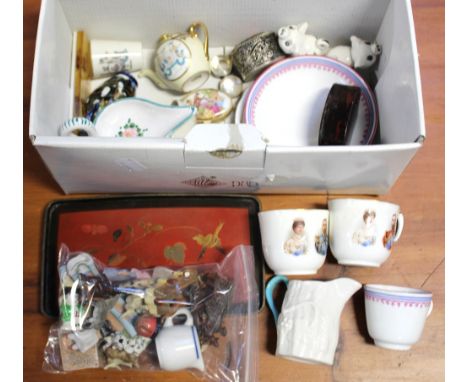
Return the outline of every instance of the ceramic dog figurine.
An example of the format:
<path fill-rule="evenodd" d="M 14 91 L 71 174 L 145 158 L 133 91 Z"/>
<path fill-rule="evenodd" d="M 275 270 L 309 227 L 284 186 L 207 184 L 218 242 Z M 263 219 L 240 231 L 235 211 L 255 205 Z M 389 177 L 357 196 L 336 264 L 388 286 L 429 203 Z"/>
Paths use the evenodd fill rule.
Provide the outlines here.
<path fill-rule="evenodd" d="M 278 32 L 278 43 L 285 54 L 292 55 L 325 55 L 329 49 L 329 44 L 326 40 L 310 35 L 306 34 L 309 23 L 305 22 L 297 25 L 290 25 L 280 28 Z"/>
<path fill-rule="evenodd" d="M 326 55 L 331 58 L 335 59 L 348 65 L 355 68 L 367 68 L 371 66 L 375 63 L 377 56 L 381 54 L 381 46 L 376 43 L 371 43 L 368 41 L 363 40 L 355 36 L 350 36 L 351 46 L 337 46 L 330 49 Z"/>

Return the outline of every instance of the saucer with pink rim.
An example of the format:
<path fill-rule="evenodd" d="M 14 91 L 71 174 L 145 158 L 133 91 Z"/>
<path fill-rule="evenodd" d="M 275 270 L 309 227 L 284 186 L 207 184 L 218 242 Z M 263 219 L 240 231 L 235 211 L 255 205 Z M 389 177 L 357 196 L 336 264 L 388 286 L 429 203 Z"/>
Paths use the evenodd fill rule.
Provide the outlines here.
<path fill-rule="evenodd" d="M 248 91 L 244 101 L 239 107 L 243 108 L 242 122 L 253 125 L 258 128 L 271 145 L 292 146 L 305 146 L 318 145 L 318 136 L 323 109 L 330 89 L 334 83 L 361 87 L 361 94 L 357 114 L 351 134 L 350 145 L 367 145 L 373 143 L 378 125 L 378 114 L 377 105 L 373 92 L 359 74 L 349 66 L 330 58 L 318 56 L 298 56 L 291 58 L 285 59 L 271 66 L 260 75 Z"/>

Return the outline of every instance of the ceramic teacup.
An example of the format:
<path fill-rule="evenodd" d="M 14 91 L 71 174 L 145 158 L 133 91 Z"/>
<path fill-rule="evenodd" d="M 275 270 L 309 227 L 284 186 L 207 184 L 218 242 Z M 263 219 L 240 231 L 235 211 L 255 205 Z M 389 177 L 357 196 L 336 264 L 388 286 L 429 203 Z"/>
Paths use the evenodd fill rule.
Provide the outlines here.
<path fill-rule="evenodd" d="M 181 308 L 176 311 L 174 315 L 166 319 L 162 328 L 155 339 L 156 350 L 161 369 L 169 371 L 175 371 L 190 368 L 195 368 L 204 372 L 204 366 L 198 334 L 193 322 L 193 318 L 189 310 L 185 308 Z M 186 322 L 182 325 L 174 325 L 173 318 L 179 315 L 186 315 Z"/>
<path fill-rule="evenodd" d="M 328 220 L 329 214 L 327 210 L 311 209 L 289 209 L 260 212 L 259 217 L 263 250 L 266 263 L 276 274 L 289 275 L 306 275 L 315 274 L 325 261 L 328 245 Z"/>
<path fill-rule="evenodd" d="M 370 336 L 374 339 L 375 345 L 388 349 L 399 350 L 407 350 L 420 339 L 426 319 L 430 314 L 433 308 L 432 297 L 432 293 L 424 290 L 386 285 L 368 284 L 364 286 L 365 296 L 365 306 L 367 326 Z"/>
<path fill-rule="evenodd" d="M 395 204 L 369 199 L 335 199 L 328 202 L 330 217 L 330 249 L 339 264 L 360 266 L 379 267 L 390 255 L 393 245 L 400 238 L 404 224 L 404 218 L 399 206 Z"/>
<path fill-rule="evenodd" d="M 210 67 L 208 49 L 208 32 L 206 26 L 202 23 L 194 23 L 188 29 L 187 34 L 177 34 L 173 35 L 167 34 L 162 35 L 159 40 L 156 49 L 156 54 L 154 62 L 155 72 L 148 69 L 141 71 L 139 75 L 148 77 L 160 88 L 174 91 L 184 93 L 190 92 L 198 88 L 208 80 L 210 73 Z M 199 30 L 203 31 L 204 37 L 203 41 L 199 36 Z"/>

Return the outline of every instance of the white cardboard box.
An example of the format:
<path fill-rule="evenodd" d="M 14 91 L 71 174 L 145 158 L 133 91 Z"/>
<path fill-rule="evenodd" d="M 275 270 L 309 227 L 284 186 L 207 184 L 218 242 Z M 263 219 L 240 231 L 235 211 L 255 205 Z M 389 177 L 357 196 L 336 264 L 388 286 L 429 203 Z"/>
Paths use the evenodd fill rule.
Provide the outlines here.
<path fill-rule="evenodd" d="M 191 0 L 43 0 L 38 29 L 31 100 L 30 138 L 54 177 L 66 193 L 91 192 L 181 192 L 344 193 L 382 194 L 388 191 L 420 147 L 425 137 L 424 119 L 419 70 L 410 0 L 288 0 Z M 256 33 L 263 31 L 276 31 L 280 26 L 308 21 L 310 32 L 327 38 L 332 45 L 347 43 L 350 35 L 354 34 L 382 45 L 383 51 L 375 71 L 378 80 L 375 89 L 379 108 L 381 144 L 365 146 L 319 147 L 283 147 L 264 144 L 248 131 L 252 126 L 219 125 L 219 135 L 214 141 L 201 139 L 209 133 L 199 125 L 188 140 L 57 137 L 57 127 L 70 116 L 73 89 L 72 74 L 73 31 L 84 30 L 90 38 L 141 40 L 145 49 L 153 49 L 159 35 L 165 32 L 184 31 L 190 23 L 201 20 L 209 27 L 211 46 L 231 46 Z M 241 155 L 230 160 L 207 153 L 219 149 L 219 144 L 228 140 L 231 133 L 246 139 L 246 133 L 251 137 Z"/>

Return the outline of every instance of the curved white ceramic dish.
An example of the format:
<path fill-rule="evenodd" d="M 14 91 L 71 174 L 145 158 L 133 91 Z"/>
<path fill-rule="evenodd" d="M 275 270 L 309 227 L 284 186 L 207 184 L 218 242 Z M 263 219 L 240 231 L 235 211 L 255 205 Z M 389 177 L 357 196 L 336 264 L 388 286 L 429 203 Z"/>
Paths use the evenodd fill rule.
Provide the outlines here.
<path fill-rule="evenodd" d="M 100 112 L 96 118 L 95 125 L 96 132 L 98 136 L 109 137 L 124 137 L 183 138 L 196 123 L 196 108 L 188 106 L 181 106 L 163 105 L 145 99 L 134 97 L 118 100 L 108 105 Z"/>
<path fill-rule="evenodd" d="M 251 124 L 257 127 L 270 144 L 286 146 L 303 146 L 318 145 L 318 136 L 323 109 L 330 89 L 334 83 L 361 87 L 362 92 L 357 115 L 350 140 L 350 145 L 366 145 L 372 143 L 376 133 L 378 124 L 378 117 L 377 104 L 372 91 L 358 73 L 348 66 L 330 58 L 317 56 L 298 56 L 291 58 L 285 59 L 273 65 L 262 73 L 243 97 L 239 103 L 239 108 L 236 112 L 236 122 L 241 118 L 241 122 Z"/>

